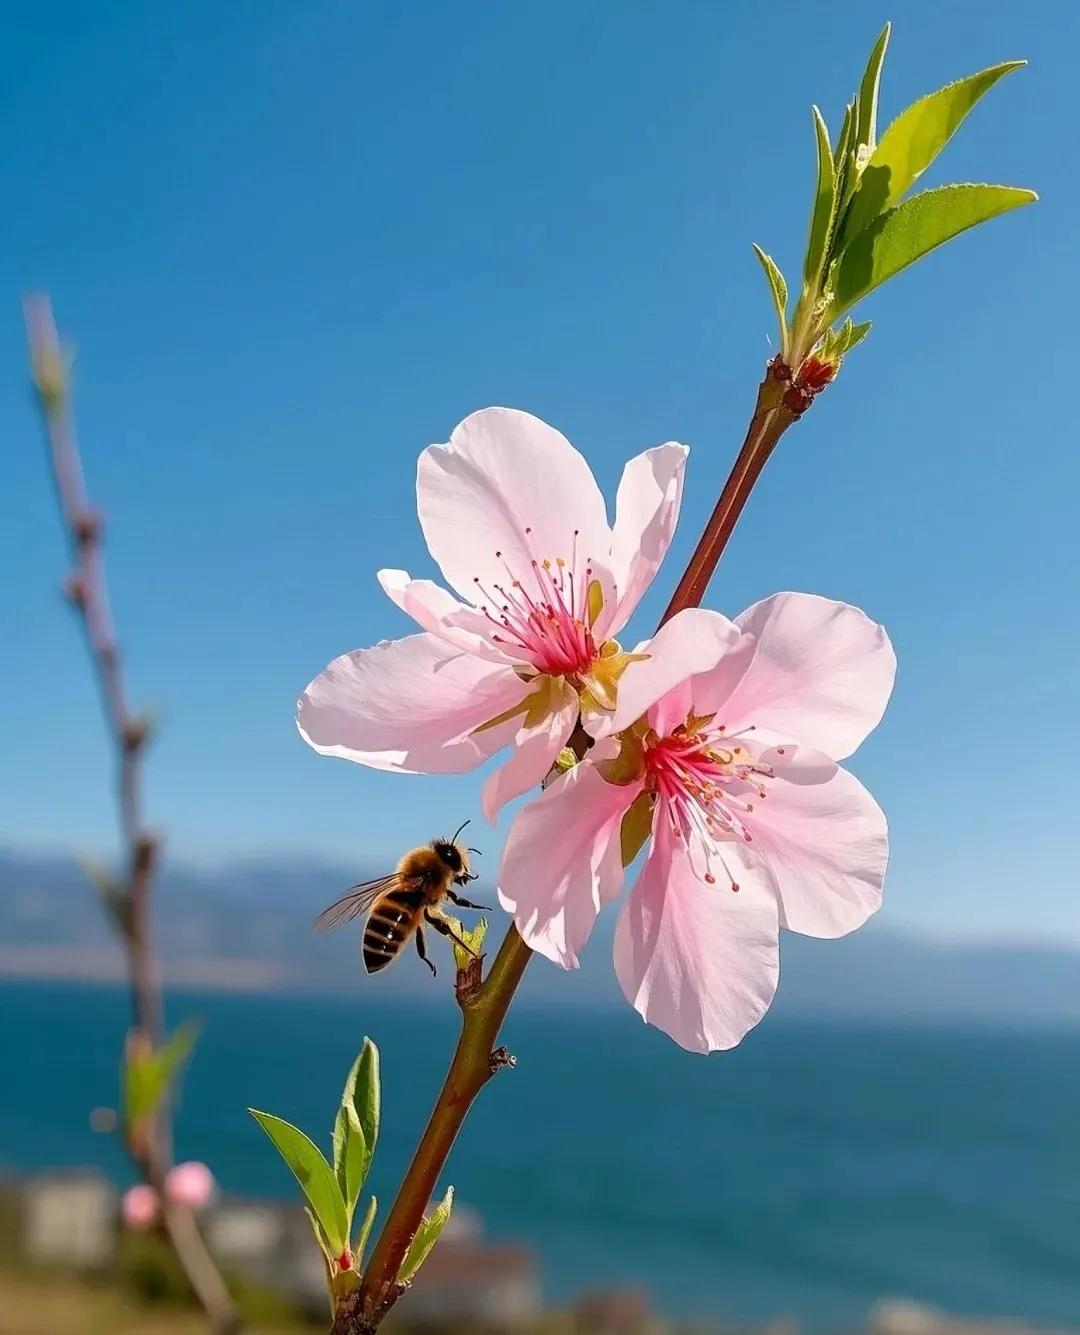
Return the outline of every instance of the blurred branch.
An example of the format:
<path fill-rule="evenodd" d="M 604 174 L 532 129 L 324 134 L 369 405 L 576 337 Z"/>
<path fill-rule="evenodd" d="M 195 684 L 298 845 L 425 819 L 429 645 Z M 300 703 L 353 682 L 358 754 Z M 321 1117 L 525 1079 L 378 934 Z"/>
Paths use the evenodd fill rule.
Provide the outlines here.
<path fill-rule="evenodd" d="M 145 826 L 142 795 L 142 760 L 152 732 L 147 720 L 131 713 L 125 689 L 121 655 L 110 607 L 102 557 L 103 519 L 88 498 L 70 404 L 69 369 L 58 335 L 48 297 L 35 293 L 25 299 L 24 308 L 34 382 L 44 414 L 52 473 L 74 566 L 65 583 L 65 594 L 81 620 L 100 691 L 105 719 L 116 751 L 118 799 L 127 875 L 103 898 L 127 955 L 133 1027 L 128 1037 L 127 1061 L 158 1046 L 162 1037 L 162 1002 L 160 978 L 152 937 L 150 907 L 160 848 L 158 837 Z M 191 1210 L 168 1201 L 164 1181 L 172 1160 L 170 1119 L 165 1099 L 160 1110 L 128 1131 L 128 1149 L 135 1164 L 160 1199 L 166 1234 L 194 1292 L 218 1335 L 229 1335 L 240 1327 L 227 1289 L 199 1233 Z"/>

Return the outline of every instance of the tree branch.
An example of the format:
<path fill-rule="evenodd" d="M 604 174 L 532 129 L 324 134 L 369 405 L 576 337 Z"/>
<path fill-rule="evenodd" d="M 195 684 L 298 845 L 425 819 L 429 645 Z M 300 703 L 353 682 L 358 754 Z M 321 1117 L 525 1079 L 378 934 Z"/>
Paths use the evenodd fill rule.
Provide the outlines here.
<path fill-rule="evenodd" d="M 69 375 L 47 296 L 29 295 L 24 304 L 33 376 L 44 414 L 53 479 L 74 565 L 64 588 L 69 601 L 80 617 L 117 758 L 117 797 L 127 870 L 120 903 L 111 905 L 111 916 L 127 954 L 132 1016 L 128 1050 L 151 1050 L 160 1043 L 163 1029 L 161 987 L 151 928 L 150 909 L 160 841 L 144 824 L 140 766 L 151 733 L 146 721 L 132 714 L 126 696 L 121 653 L 110 608 L 102 556 L 103 519 L 89 502 L 70 406 Z M 136 1166 L 161 1201 L 165 1230 L 176 1256 L 217 1335 L 230 1335 L 239 1329 L 238 1317 L 225 1285 L 199 1233 L 191 1210 L 168 1201 L 164 1183 L 172 1158 L 170 1118 L 161 1110 L 129 1142 L 129 1151 Z"/>

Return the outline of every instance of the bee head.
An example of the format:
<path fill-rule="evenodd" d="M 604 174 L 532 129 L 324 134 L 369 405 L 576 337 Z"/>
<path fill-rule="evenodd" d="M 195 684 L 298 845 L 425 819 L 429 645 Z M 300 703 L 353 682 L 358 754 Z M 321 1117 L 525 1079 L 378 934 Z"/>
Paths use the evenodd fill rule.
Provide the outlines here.
<path fill-rule="evenodd" d="M 461 847 L 451 840 L 440 839 L 433 842 L 433 848 L 439 858 L 451 872 L 456 883 L 462 885 L 467 884 L 472 878 L 469 871 L 468 860 L 465 852 Z"/>

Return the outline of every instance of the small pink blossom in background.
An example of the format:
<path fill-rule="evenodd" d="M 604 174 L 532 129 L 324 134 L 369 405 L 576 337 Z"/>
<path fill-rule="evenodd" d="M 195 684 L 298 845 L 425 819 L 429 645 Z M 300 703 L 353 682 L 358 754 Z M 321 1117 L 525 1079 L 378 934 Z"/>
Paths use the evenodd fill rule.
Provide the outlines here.
<path fill-rule="evenodd" d="M 448 444 L 430 446 L 419 458 L 417 481 L 418 512 L 427 545 L 453 592 L 400 570 L 382 570 L 378 576 L 387 595 L 421 625 L 423 633 L 343 655 L 309 684 L 298 705 L 297 728 L 315 750 L 381 769 L 429 773 L 470 771 L 508 745 L 512 755 L 485 783 L 482 808 L 492 821 L 503 804 L 542 782 L 578 720 L 613 708 L 627 659 L 613 638 L 624 627 L 666 555 L 680 507 L 686 447 L 671 442 L 647 451 L 628 462 L 618 489 L 615 524 L 610 527 L 602 494 L 585 460 L 558 431 L 527 412 L 493 407 L 471 415 L 455 429 Z"/>
<path fill-rule="evenodd" d="M 618 896 L 624 880 L 621 838 L 626 815 L 633 806 L 650 831 L 648 853 L 615 927 L 615 967 L 623 992 L 643 1017 L 690 1051 L 708 1051 L 735 1046 L 770 1006 L 779 976 L 778 927 L 818 937 L 838 937 L 861 925 L 879 907 L 888 849 L 885 816 L 856 778 L 835 763 L 852 753 L 881 719 L 892 689 L 896 659 L 885 631 L 854 607 L 805 594 L 785 593 L 756 604 L 733 622 L 715 612 L 693 608 L 676 615 L 642 649 L 649 657 L 627 667 L 616 708 L 593 728 L 597 743 L 582 761 L 521 810 L 510 831 L 500 870 L 500 899 L 530 947 L 566 968 L 574 967 L 603 905 Z"/>
<path fill-rule="evenodd" d="M 216 1190 L 216 1182 L 209 1168 L 203 1163 L 196 1161 L 189 1161 L 177 1165 L 168 1172 L 165 1181 L 165 1189 L 167 1197 L 174 1202 L 194 1210 L 202 1209 L 212 1201 Z"/>
<path fill-rule="evenodd" d="M 153 1227 L 158 1220 L 159 1204 L 157 1194 L 151 1186 L 140 1184 L 130 1188 L 124 1193 L 121 1203 L 121 1214 L 124 1225 L 129 1229 L 136 1231 L 146 1231 Z"/>

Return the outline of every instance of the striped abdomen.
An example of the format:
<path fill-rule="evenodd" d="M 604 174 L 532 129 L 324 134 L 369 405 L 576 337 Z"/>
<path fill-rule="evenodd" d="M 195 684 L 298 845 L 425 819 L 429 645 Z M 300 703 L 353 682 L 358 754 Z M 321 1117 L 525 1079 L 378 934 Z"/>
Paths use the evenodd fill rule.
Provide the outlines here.
<path fill-rule="evenodd" d="M 363 939 L 363 957 L 366 970 L 370 973 L 378 972 L 391 963 L 416 929 L 425 900 L 422 889 L 397 886 L 379 898 L 372 908 L 365 929 Z"/>

